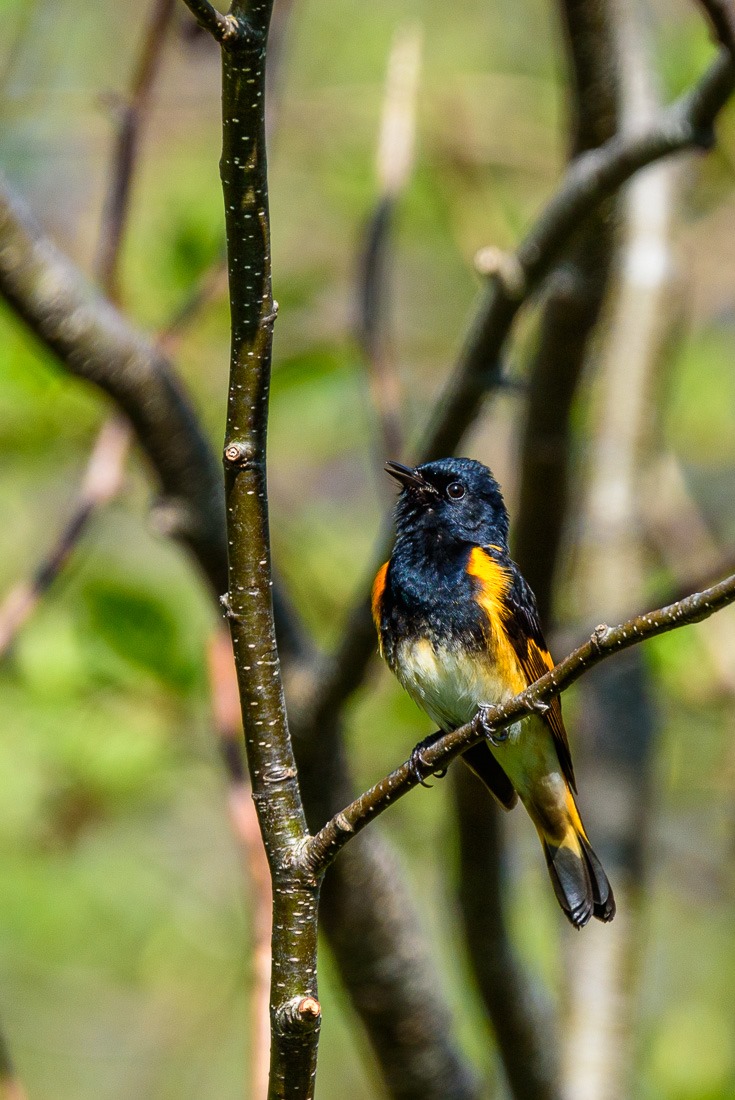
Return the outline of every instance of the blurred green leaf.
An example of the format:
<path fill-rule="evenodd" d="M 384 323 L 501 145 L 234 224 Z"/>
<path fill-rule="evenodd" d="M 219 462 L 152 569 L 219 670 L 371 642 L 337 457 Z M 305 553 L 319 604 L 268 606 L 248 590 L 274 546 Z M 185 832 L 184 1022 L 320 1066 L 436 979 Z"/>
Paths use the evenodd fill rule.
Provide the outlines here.
<path fill-rule="evenodd" d="M 90 631 L 112 652 L 131 665 L 155 677 L 177 691 L 184 691 L 190 688 L 197 679 L 198 665 L 196 657 L 185 644 L 180 624 L 168 606 L 151 594 L 136 589 L 126 583 L 97 579 L 84 587 L 82 597 Z"/>

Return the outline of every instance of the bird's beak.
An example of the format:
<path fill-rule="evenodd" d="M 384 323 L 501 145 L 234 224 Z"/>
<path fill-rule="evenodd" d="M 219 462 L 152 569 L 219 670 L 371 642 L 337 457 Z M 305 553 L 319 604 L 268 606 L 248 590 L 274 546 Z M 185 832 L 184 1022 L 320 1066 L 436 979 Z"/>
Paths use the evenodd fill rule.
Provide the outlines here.
<path fill-rule="evenodd" d="M 387 461 L 385 465 L 386 472 L 398 481 L 405 487 L 409 489 L 420 490 L 432 490 L 433 488 L 417 470 L 397 462 L 391 461 Z"/>

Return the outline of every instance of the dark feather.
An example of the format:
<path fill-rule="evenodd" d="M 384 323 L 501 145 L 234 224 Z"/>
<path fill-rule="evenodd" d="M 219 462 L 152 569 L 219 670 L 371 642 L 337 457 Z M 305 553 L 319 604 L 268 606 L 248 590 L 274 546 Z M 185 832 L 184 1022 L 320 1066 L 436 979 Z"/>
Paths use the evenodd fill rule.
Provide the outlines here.
<path fill-rule="evenodd" d="M 511 811 L 518 801 L 518 796 L 505 772 L 485 743 L 478 743 L 463 753 L 462 758 L 466 765 L 472 770 L 491 792 L 504 809 Z"/>

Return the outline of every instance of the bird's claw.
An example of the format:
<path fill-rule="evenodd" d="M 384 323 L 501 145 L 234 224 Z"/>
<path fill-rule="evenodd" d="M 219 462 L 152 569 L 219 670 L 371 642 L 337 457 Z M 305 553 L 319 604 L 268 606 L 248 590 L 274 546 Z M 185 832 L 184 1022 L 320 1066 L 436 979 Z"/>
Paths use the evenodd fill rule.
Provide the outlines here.
<path fill-rule="evenodd" d="M 536 700 L 531 706 L 532 711 L 537 714 L 543 716 L 549 713 L 551 705 L 542 700 Z"/>
<path fill-rule="evenodd" d="M 485 738 L 491 745 L 498 746 L 507 740 L 509 735 L 509 729 L 496 730 L 488 718 L 488 707 L 481 707 L 479 713 L 479 720 L 480 728 Z"/>
<path fill-rule="evenodd" d="M 409 761 L 410 772 L 420 785 L 429 789 L 434 785 L 425 781 L 430 775 L 440 779 L 447 775 L 447 768 L 433 770 L 425 760 L 422 754 L 423 750 L 429 747 L 442 735 L 440 731 L 417 744 L 411 754 Z"/>

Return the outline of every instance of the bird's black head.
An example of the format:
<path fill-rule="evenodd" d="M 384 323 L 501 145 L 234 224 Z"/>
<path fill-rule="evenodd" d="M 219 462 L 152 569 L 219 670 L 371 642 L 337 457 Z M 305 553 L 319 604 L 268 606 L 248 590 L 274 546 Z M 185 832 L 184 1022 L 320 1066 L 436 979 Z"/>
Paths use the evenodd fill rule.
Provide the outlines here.
<path fill-rule="evenodd" d="M 508 530 L 508 516 L 499 486 L 488 468 L 477 461 L 464 458 L 446 458 L 427 463 L 413 469 L 394 462 L 387 462 L 386 471 L 403 485 L 396 507 L 397 536 L 424 536 L 438 542 L 450 542 L 479 545 L 496 544 L 507 550 Z"/>

